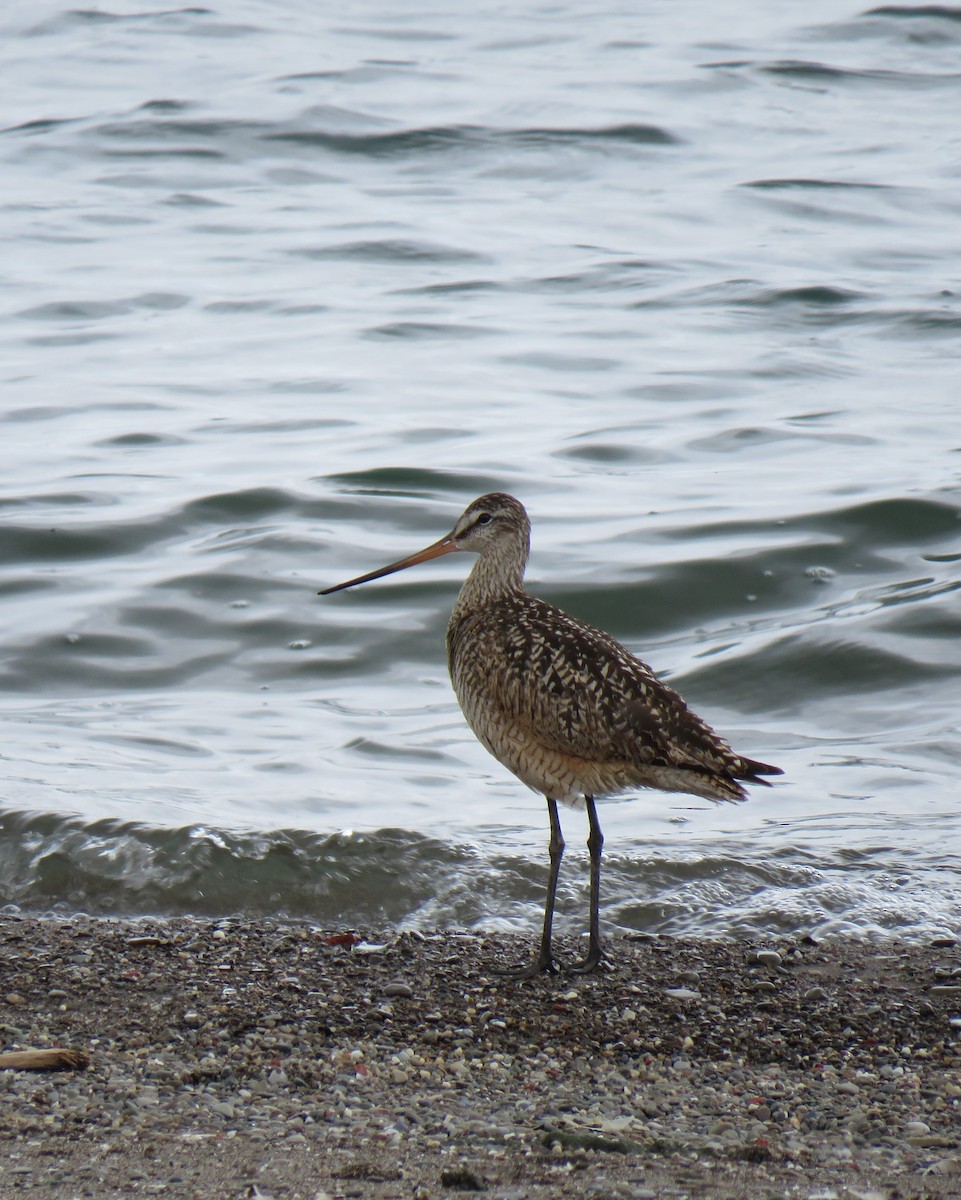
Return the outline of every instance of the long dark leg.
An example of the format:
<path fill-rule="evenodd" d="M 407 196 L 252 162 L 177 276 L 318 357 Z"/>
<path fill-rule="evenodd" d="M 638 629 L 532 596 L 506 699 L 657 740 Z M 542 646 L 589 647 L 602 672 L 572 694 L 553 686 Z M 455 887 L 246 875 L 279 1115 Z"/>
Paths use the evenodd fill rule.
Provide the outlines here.
<path fill-rule="evenodd" d="M 542 972 L 556 972 L 551 950 L 553 918 L 560 867 L 565 845 L 560 824 L 556 800 L 547 797 L 550 826 L 549 852 L 550 860 L 550 869 L 548 881 L 540 946 L 537 956 L 528 964 L 518 969 L 499 972 L 517 978 L 531 978 Z"/>
<path fill-rule="evenodd" d="M 590 859 L 590 907 L 588 952 L 584 959 L 568 968 L 572 972 L 586 973 L 594 970 L 604 957 L 600 936 L 599 910 L 601 857 L 604 840 L 597 816 L 595 802 L 592 796 L 585 796 L 589 825 L 589 834 L 587 843 Z"/>

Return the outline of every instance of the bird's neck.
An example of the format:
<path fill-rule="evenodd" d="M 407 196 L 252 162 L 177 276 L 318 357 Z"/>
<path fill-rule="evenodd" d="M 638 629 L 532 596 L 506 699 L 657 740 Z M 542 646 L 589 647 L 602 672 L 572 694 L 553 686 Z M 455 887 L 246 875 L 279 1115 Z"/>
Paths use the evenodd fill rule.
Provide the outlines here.
<path fill-rule="evenodd" d="M 462 587 L 454 607 L 452 618 L 457 618 L 512 594 L 522 593 L 524 589 L 523 582 L 529 551 L 529 541 L 527 536 L 513 541 L 502 541 L 487 547 L 477 560 Z"/>

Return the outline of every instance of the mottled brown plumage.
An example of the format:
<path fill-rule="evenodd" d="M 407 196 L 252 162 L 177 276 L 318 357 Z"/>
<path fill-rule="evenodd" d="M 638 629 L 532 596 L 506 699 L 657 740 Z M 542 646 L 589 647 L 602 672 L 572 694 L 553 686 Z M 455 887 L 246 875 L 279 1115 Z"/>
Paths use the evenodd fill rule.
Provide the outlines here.
<path fill-rule="evenodd" d="M 512 496 L 494 492 L 471 503 L 448 536 L 415 555 L 321 593 L 328 594 L 458 550 L 474 551 L 479 556 L 455 603 L 447 631 L 448 664 L 454 689 L 469 726 L 485 747 L 522 781 L 547 798 L 551 828 L 551 869 L 539 956 L 520 975 L 553 969 L 550 930 L 563 845 L 556 802 L 585 799 L 590 826 L 591 912 L 588 954 L 575 970 L 591 970 L 602 960 L 598 913 L 601 834 L 593 798 L 643 788 L 685 792 L 716 800 L 742 800 L 747 794 L 739 781 L 766 783 L 760 776 L 781 774 L 780 769 L 740 756 L 643 663 L 609 635 L 526 593 L 522 582 L 529 552 L 530 523 L 524 507 Z"/>

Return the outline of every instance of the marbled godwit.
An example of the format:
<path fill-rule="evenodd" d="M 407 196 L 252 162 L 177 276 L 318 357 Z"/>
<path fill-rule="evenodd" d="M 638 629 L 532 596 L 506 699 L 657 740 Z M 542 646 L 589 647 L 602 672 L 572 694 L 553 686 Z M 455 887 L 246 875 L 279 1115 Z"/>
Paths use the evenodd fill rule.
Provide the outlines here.
<path fill-rule="evenodd" d="M 564 845 L 556 803 L 585 801 L 589 824 L 590 888 L 589 942 L 586 957 L 568 969 L 581 972 L 593 970 L 603 957 L 599 926 L 600 863 L 603 840 L 594 798 L 642 788 L 689 793 L 714 800 L 739 801 L 747 796 L 739 781 L 769 785 L 760 776 L 782 774 L 781 769 L 740 756 L 643 663 L 610 636 L 525 592 L 523 579 L 529 553 L 530 523 L 525 507 L 509 494 L 488 494 L 471 503 L 447 536 L 406 558 L 321 592 L 324 596 L 459 550 L 479 555 L 456 600 L 447 629 L 448 664 L 454 689 L 469 726 L 488 751 L 528 786 L 546 797 L 550 823 L 550 868 L 539 952 L 531 963 L 514 973 L 522 977 L 555 970 L 551 947 L 552 924 L 560 866 Z"/>

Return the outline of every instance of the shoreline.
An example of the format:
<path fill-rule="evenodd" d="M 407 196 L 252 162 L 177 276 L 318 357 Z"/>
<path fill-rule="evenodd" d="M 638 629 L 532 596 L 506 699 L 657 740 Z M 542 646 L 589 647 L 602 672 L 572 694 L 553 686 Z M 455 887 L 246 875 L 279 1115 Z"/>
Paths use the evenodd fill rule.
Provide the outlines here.
<path fill-rule="evenodd" d="M 85 1071 L 0 1070 L 3 1158 L 0 1197 L 41 1194 L 48 1200 L 158 1195 L 174 1198 L 245 1196 L 314 1200 L 352 1196 L 422 1200 L 475 1189 L 502 1200 L 589 1196 L 747 1198 L 772 1196 L 961 1197 L 961 945 L 944 938 L 933 945 L 769 939 L 753 944 L 653 936 L 610 941 L 611 968 L 590 976 L 560 974 L 517 982 L 494 973 L 529 956 L 532 938 L 496 934 L 364 932 L 364 944 L 302 922 L 239 919 L 43 917 L 0 913 L 0 1051 L 67 1049 L 87 1055 Z M 578 947 L 562 937 L 558 956 L 571 961 Z"/>

